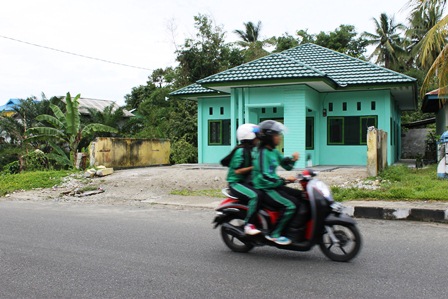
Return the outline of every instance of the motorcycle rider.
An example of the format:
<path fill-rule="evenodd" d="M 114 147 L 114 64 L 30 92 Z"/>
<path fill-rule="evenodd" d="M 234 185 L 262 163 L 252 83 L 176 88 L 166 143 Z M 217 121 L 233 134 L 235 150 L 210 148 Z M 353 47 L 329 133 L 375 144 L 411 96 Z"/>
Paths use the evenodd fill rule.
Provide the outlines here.
<path fill-rule="evenodd" d="M 258 142 L 257 135 L 259 129 L 257 125 L 251 124 L 243 124 L 237 128 L 237 138 L 240 144 L 234 148 L 230 154 L 221 160 L 221 165 L 229 167 L 227 178 L 229 184 L 229 188 L 232 194 L 242 200 L 248 200 L 248 210 L 245 222 L 244 232 L 248 235 L 255 235 L 261 233 L 255 226 L 257 214 L 256 213 L 259 208 L 259 199 L 260 191 L 254 188 L 251 181 L 251 174 L 253 167 L 253 160 L 252 151 Z"/>
<path fill-rule="evenodd" d="M 276 172 L 276 168 L 280 166 L 287 170 L 292 170 L 296 161 L 299 159 L 299 155 L 296 151 L 291 157 L 284 157 L 275 147 L 281 143 L 282 133 L 285 128 L 282 124 L 273 120 L 267 120 L 259 123 L 260 133 L 260 141 L 255 158 L 253 173 L 253 179 L 254 187 L 264 192 L 263 200 L 270 205 L 277 208 L 282 211 L 282 215 L 278 220 L 275 227 L 270 234 L 266 236 L 267 239 L 281 245 L 287 245 L 291 244 L 291 240 L 281 234 L 295 215 L 302 191 L 285 187 L 286 182 L 296 182 L 296 178 L 292 176 L 286 179 L 280 177 Z"/>

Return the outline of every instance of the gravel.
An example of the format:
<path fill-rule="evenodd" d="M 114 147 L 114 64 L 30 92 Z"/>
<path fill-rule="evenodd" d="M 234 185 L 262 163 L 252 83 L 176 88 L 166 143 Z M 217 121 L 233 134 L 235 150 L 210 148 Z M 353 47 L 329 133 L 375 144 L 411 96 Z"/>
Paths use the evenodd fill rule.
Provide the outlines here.
<path fill-rule="evenodd" d="M 63 180 L 62 184 L 46 189 L 39 189 L 15 192 L 4 198 L 4 200 L 21 200 L 90 203 L 119 204 L 128 204 L 153 203 L 163 198 L 165 201 L 171 198 L 179 200 L 179 195 L 170 195 L 172 190 L 196 190 L 221 189 L 226 187 L 226 179 L 227 169 L 219 167 L 203 167 L 196 165 L 177 165 L 173 166 L 152 167 L 116 170 L 112 175 L 87 179 L 81 174 L 73 174 Z M 367 176 L 366 167 L 334 167 L 332 168 L 322 168 L 318 176 L 320 180 L 332 186 L 350 187 L 369 186 L 376 186 L 376 182 L 364 184 L 364 180 Z M 94 194 L 90 196 L 73 196 L 81 194 L 84 189 Z M 279 170 L 281 176 L 289 176 L 294 173 Z M 95 190 L 106 191 L 102 193 L 91 191 Z M 204 200 L 204 197 L 198 197 L 198 200 Z M 189 200 L 195 199 L 190 196 Z"/>

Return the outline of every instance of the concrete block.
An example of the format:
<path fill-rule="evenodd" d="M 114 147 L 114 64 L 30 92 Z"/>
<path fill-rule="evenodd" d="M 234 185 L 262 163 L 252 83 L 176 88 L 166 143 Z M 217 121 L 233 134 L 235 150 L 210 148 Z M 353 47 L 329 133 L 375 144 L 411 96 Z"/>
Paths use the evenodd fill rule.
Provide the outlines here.
<path fill-rule="evenodd" d="M 96 175 L 102 177 L 102 176 L 106 176 L 112 174 L 113 172 L 113 168 L 103 168 L 105 169 L 100 169 L 96 171 Z"/>
<path fill-rule="evenodd" d="M 384 210 L 383 208 L 373 207 L 355 207 L 354 213 L 354 217 L 359 218 L 382 219 L 384 219 Z"/>
<path fill-rule="evenodd" d="M 445 220 L 445 212 L 444 210 L 440 210 L 420 209 L 411 209 L 410 215 L 409 215 L 408 219 L 411 220 L 423 221 L 436 222 L 444 222 Z"/>
<path fill-rule="evenodd" d="M 94 169 L 90 169 L 86 171 L 84 175 L 87 178 L 93 178 L 95 176 L 96 172 L 96 170 Z"/>

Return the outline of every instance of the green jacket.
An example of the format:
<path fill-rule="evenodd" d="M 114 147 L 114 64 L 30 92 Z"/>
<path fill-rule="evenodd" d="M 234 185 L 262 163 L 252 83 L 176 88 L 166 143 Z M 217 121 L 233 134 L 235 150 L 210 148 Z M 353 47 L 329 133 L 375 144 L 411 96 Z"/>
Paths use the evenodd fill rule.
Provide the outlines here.
<path fill-rule="evenodd" d="M 244 148 L 238 148 L 234 153 L 231 160 L 229 165 L 229 169 L 227 177 L 227 181 L 230 183 L 242 183 L 247 182 L 250 176 L 250 172 L 249 174 L 237 174 L 236 175 L 235 170 L 252 166 L 252 153 L 249 155 L 244 155 Z"/>
<path fill-rule="evenodd" d="M 276 149 L 263 148 L 259 148 L 255 156 L 254 167 L 252 172 L 253 178 L 253 183 L 255 188 L 260 189 L 272 189 L 284 185 L 284 181 L 276 172 L 276 168 L 279 166 L 283 167 L 286 170 L 292 170 L 294 166 L 295 162 L 291 158 L 287 157 L 286 158 Z"/>

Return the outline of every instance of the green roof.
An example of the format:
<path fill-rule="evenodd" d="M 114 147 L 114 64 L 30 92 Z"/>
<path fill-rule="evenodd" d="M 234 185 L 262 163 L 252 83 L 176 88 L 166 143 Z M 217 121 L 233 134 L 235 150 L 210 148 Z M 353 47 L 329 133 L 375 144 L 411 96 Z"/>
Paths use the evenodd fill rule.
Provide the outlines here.
<path fill-rule="evenodd" d="M 304 44 L 280 53 L 276 53 L 202 79 L 196 82 L 212 86 L 216 83 L 230 83 L 240 81 L 287 79 L 324 78 L 328 78 L 336 84 L 343 87 L 350 85 L 373 84 L 413 83 L 415 79 L 379 66 L 314 44 Z"/>
<path fill-rule="evenodd" d="M 275 53 L 236 67 L 208 77 L 197 82 L 200 84 L 204 83 L 223 82 L 227 82 L 249 80 L 279 79 L 292 78 L 312 78 L 325 76 L 325 74 L 294 59 L 279 53 Z"/>
<path fill-rule="evenodd" d="M 208 94 L 206 95 L 219 94 L 225 94 L 225 93 L 203 87 L 200 85 L 196 83 L 190 85 L 170 93 L 169 95 L 172 96 L 186 96 L 186 95 L 190 96 L 199 95 L 203 95 Z"/>

